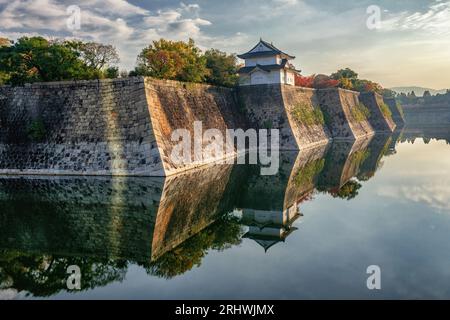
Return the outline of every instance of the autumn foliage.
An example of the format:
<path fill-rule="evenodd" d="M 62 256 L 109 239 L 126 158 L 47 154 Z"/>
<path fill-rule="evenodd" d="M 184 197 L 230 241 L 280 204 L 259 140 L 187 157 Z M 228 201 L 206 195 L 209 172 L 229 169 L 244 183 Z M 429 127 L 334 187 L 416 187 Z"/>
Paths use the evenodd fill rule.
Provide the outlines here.
<path fill-rule="evenodd" d="M 309 88 L 313 88 L 314 83 L 314 79 L 315 75 L 309 76 L 304 76 L 297 74 L 295 76 L 295 85 L 301 87 Z"/>
<path fill-rule="evenodd" d="M 332 79 L 329 77 L 325 75 L 316 75 L 306 76 L 296 75 L 295 80 L 295 85 L 301 87 L 311 88 L 322 89 L 327 88 L 336 87 L 339 85 L 339 81 L 337 80 Z"/>

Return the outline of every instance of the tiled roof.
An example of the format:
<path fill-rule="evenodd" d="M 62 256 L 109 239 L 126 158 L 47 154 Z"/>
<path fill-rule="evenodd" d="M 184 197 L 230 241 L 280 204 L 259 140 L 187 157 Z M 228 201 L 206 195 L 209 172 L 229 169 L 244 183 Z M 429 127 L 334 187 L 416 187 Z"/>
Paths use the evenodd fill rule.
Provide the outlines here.
<path fill-rule="evenodd" d="M 238 57 L 242 59 L 246 59 L 256 57 L 261 57 L 277 55 L 282 55 L 284 58 L 289 59 L 295 59 L 295 57 L 285 53 L 277 48 L 272 44 L 265 41 L 261 39 L 259 43 L 248 52 L 244 54 L 238 55 Z M 256 48 L 261 44 L 262 44 L 268 48 L 271 50 L 269 51 L 265 51 L 251 52 Z"/>
<path fill-rule="evenodd" d="M 278 70 L 285 69 L 297 71 L 290 65 L 286 59 L 283 59 L 281 64 L 264 65 L 260 65 L 258 64 L 255 66 L 244 67 L 237 71 L 241 74 L 246 74 L 251 72 L 255 69 L 257 68 L 262 70 L 268 72 L 275 70 Z"/>

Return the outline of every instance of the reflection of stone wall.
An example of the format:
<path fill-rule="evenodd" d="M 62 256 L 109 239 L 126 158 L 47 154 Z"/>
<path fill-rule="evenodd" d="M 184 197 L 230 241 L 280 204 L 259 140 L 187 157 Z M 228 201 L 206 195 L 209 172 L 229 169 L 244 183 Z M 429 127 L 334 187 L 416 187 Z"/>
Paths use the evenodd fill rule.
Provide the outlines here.
<path fill-rule="evenodd" d="M 152 242 L 152 258 L 157 258 L 165 252 L 172 249 L 180 244 L 188 238 L 197 233 L 212 223 L 222 214 L 228 213 L 232 211 L 233 207 L 223 206 L 223 202 L 228 203 L 223 198 L 233 167 L 232 165 L 220 165 L 197 171 L 171 177 L 166 180 L 160 204 L 156 221 L 155 233 Z"/>
<path fill-rule="evenodd" d="M 228 200 L 223 198 L 233 166 L 225 165 L 206 169 L 172 177 L 165 180 L 160 178 L 106 178 L 97 177 L 75 178 L 68 177 L 0 178 L 0 247 L 65 255 L 93 256 L 111 259 L 124 259 L 139 262 L 149 262 L 175 247 L 212 223 L 222 214 L 231 212 L 233 208 Z"/>
<path fill-rule="evenodd" d="M 280 167 L 278 172 L 276 175 L 268 176 L 261 176 L 259 166 L 248 166 L 247 169 L 249 172 L 248 177 L 241 192 L 240 200 L 237 207 L 251 209 L 266 211 L 283 211 L 284 209 L 285 192 L 289 182 L 289 178 L 296 161 L 298 154 L 297 152 L 282 152 L 280 155 Z"/>
<path fill-rule="evenodd" d="M 134 261 L 146 261 L 150 259 L 153 230 L 164 181 L 160 179 L 86 178 L 73 178 L 67 177 L 58 179 L 42 178 L 4 178 L 0 179 L 0 245 L 4 248 L 12 248 L 28 251 L 44 252 L 65 255 L 93 256 L 111 259 L 128 259 Z"/>
<path fill-rule="evenodd" d="M 352 109 L 357 108 L 359 104 L 359 93 L 352 91 L 337 88 L 317 90 L 321 108 L 326 115 L 328 127 L 329 127 L 333 138 L 352 140 L 365 136 L 373 134 L 374 130 L 367 120 L 358 121 L 354 116 Z"/>
<path fill-rule="evenodd" d="M 367 158 L 369 154 L 367 148 L 372 138 L 373 137 L 364 138 L 351 142 L 339 142 L 333 143 L 326 155 L 325 160 L 325 166 L 320 175 L 318 182 L 318 189 L 323 190 L 338 189 L 340 188 L 353 177 L 357 175 L 361 165 Z"/>
<path fill-rule="evenodd" d="M 384 102 L 383 98 L 380 94 L 373 92 L 366 92 L 360 94 L 360 101 L 370 110 L 370 114 L 369 121 L 374 130 L 378 132 L 393 132 L 396 126 L 396 125 L 391 117 L 383 113 L 381 105 L 385 103 Z"/>
<path fill-rule="evenodd" d="M 330 145 L 323 145 L 300 152 L 295 163 L 290 175 L 289 180 L 285 193 L 284 208 L 286 209 L 296 204 L 307 196 L 312 193 L 317 185 L 318 179 L 322 170 L 323 170 L 325 163 L 325 155 Z"/>
<path fill-rule="evenodd" d="M 358 173 L 358 179 L 363 180 L 367 180 L 374 176 L 377 170 L 381 160 L 387 153 L 391 145 L 393 137 L 390 135 L 375 135 L 371 141 L 367 149 L 368 151 L 368 155 L 361 165 L 360 169 Z"/>

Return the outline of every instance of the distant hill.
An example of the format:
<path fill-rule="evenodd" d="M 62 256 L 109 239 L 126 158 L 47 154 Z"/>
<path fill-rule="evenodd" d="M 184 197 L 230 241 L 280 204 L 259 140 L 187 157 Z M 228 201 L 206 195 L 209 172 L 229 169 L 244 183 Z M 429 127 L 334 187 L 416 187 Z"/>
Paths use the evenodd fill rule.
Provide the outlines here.
<path fill-rule="evenodd" d="M 429 88 L 410 86 L 412 87 L 397 87 L 389 88 L 392 90 L 398 93 L 404 93 L 406 94 L 412 92 L 410 91 L 414 91 L 417 97 L 418 96 L 423 96 L 424 92 L 428 90 L 429 92 L 430 90 L 431 95 L 435 95 L 439 93 L 442 94 L 446 93 L 446 89 L 438 90 Z"/>

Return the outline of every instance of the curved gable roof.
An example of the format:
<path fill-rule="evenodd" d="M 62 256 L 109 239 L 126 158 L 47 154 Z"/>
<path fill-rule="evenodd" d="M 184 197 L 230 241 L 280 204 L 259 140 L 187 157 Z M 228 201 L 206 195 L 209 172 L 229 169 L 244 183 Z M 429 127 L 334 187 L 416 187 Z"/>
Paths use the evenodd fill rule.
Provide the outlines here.
<path fill-rule="evenodd" d="M 272 44 L 260 39 L 260 40 L 257 45 L 252 48 L 251 50 L 246 53 L 237 56 L 240 57 L 238 58 L 244 59 L 260 57 L 271 56 L 276 55 L 280 55 L 285 59 L 295 59 L 295 56 L 292 56 L 284 52 L 277 48 Z M 265 47 L 267 48 L 267 50 L 255 51 L 261 44 Z"/>

